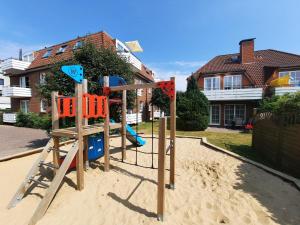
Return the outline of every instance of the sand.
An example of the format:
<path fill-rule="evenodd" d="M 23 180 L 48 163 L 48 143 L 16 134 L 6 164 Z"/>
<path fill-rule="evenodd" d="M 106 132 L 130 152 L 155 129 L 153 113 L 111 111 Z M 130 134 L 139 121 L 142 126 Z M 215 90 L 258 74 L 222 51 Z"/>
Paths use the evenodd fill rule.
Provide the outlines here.
<path fill-rule="evenodd" d="M 81 191 L 75 191 L 75 172 L 70 172 L 45 215 L 37 224 L 42 225 L 90 225 L 107 224 L 111 225 L 160 224 L 170 225 L 179 224 L 284 224 L 300 224 L 300 192 L 288 183 L 253 166 L 221 153 L 200 145 L 200 140 L 183 138 L 177 138 L 176 179 L 176 190 L 166 190 L 166 206 L 165 221 L 162 223 L 156 220 L 157 169 L 146 168 L 151 166 L 151 140 L 147 139 L 148 144 L 144 147 L 139 148 L 138 159 L 139 166 L 135 166 L 135 148 L 131 148 L 127 151 L 128 159 L 125 164 L 119 161 L 121 155 L 119 151 L 120 138 L 113 138 L 111 142 L 112 153 L 111 158 L 111 169 L 109 173 L 103 172 L 103 159 L 91 164 L 91 168 L 85 174 L 85 189 Z M 43 188 L 36 188 L 19 203 L 15 208 L 8 210 L 5 207 L 28 171 L 37 155 L 30 156 L 0 163 L 0 175 L 1 179 L 0 192 L 0 224 L 8 225 L 12 224 L 21 225 L 28 222 L 44 192 Z M 51 177 L 51 172 L 42 170 L 46 180 Z M 157 167 L 157 155 L 155 155 L 153 166 Z M 153 147 L 157 152 L 157 139 Z M 166 175 L 167 179 L 169 175 L 167 170 Z"/>

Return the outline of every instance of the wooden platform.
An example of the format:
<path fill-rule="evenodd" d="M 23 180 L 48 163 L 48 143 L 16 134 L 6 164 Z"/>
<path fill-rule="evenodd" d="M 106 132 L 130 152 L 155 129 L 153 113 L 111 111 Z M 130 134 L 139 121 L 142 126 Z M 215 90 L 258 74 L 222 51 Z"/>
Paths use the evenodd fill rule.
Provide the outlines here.
<path fill-rule="evenodd" d="M 58 129 L 54 129 L 51 133 L 52 136 L 58 137 L 62 137 L 77 138 L 77 134 L 76 129 L 75 127 L 70 127 L 68 128 Z M 102 123 L 98 123 L 96 124 L 90 125 L 86 125 L 82 127 L 83 131 L 82 132 L 83 136 L 91 135 L 94 134 L 99 133 L 104 131 L 104 124 Z M 121 128 L 121 123 L 110 123 L 110 130 L 119 129 Z"/>

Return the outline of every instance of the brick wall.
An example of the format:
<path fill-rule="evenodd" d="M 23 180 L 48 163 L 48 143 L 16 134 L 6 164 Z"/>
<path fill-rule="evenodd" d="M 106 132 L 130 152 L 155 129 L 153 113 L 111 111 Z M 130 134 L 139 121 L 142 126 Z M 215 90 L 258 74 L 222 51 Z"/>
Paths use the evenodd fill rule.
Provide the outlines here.
<path fill-rule="evenodd" d="M 250 39 L 252 40 L 242 41 L 240 43 L 240 51 L 241 63 L 249 63 L 254 62 L 254 39 Z"/>

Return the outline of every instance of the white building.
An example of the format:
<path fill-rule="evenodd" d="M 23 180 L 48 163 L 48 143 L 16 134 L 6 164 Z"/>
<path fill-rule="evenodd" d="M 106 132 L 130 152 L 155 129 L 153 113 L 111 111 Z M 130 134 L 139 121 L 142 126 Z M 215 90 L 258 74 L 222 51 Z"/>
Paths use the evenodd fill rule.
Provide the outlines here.
<path fill-rule="evenodd" d="M 6 97 L 2 96 L 2 92 L 4 87 L 10 85 L 10 80 L 8 76 L 4 76 L 3 72 L 1 68 L 1 60 L 0 62 L 0 110 L 4 109 L 8 109 L 11 108 L 11 104 L 10 97 Z"/>

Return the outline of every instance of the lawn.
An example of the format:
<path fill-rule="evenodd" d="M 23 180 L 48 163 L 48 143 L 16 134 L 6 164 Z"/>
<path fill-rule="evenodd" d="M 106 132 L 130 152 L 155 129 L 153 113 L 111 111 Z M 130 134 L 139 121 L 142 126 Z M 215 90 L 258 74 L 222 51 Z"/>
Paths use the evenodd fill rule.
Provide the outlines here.
<path fill-rule="evenodd" d="M 177 131 L 177 135 L 189 136 L 202 137 L 206 137 L 209 142 L 217 146 L 233 152 L 248 158 L 260 162 L 264 162 L 255 151 L 251 149 L 252 133 L 234 132 L 236 131 L 230 132 L 226 132 L 204 131 Z M 146 122 L 148 123 L 143 123 L 139 124 L 138 129 L 138 133 L 151 134 L 151 130 L 152 126 L 151 122 Z M 153 123 L 154 133 L 157 134 L 158 130 L 158 123 L 157 121 Z M 166 132 L 169 133 L 169 131 Z"/>

